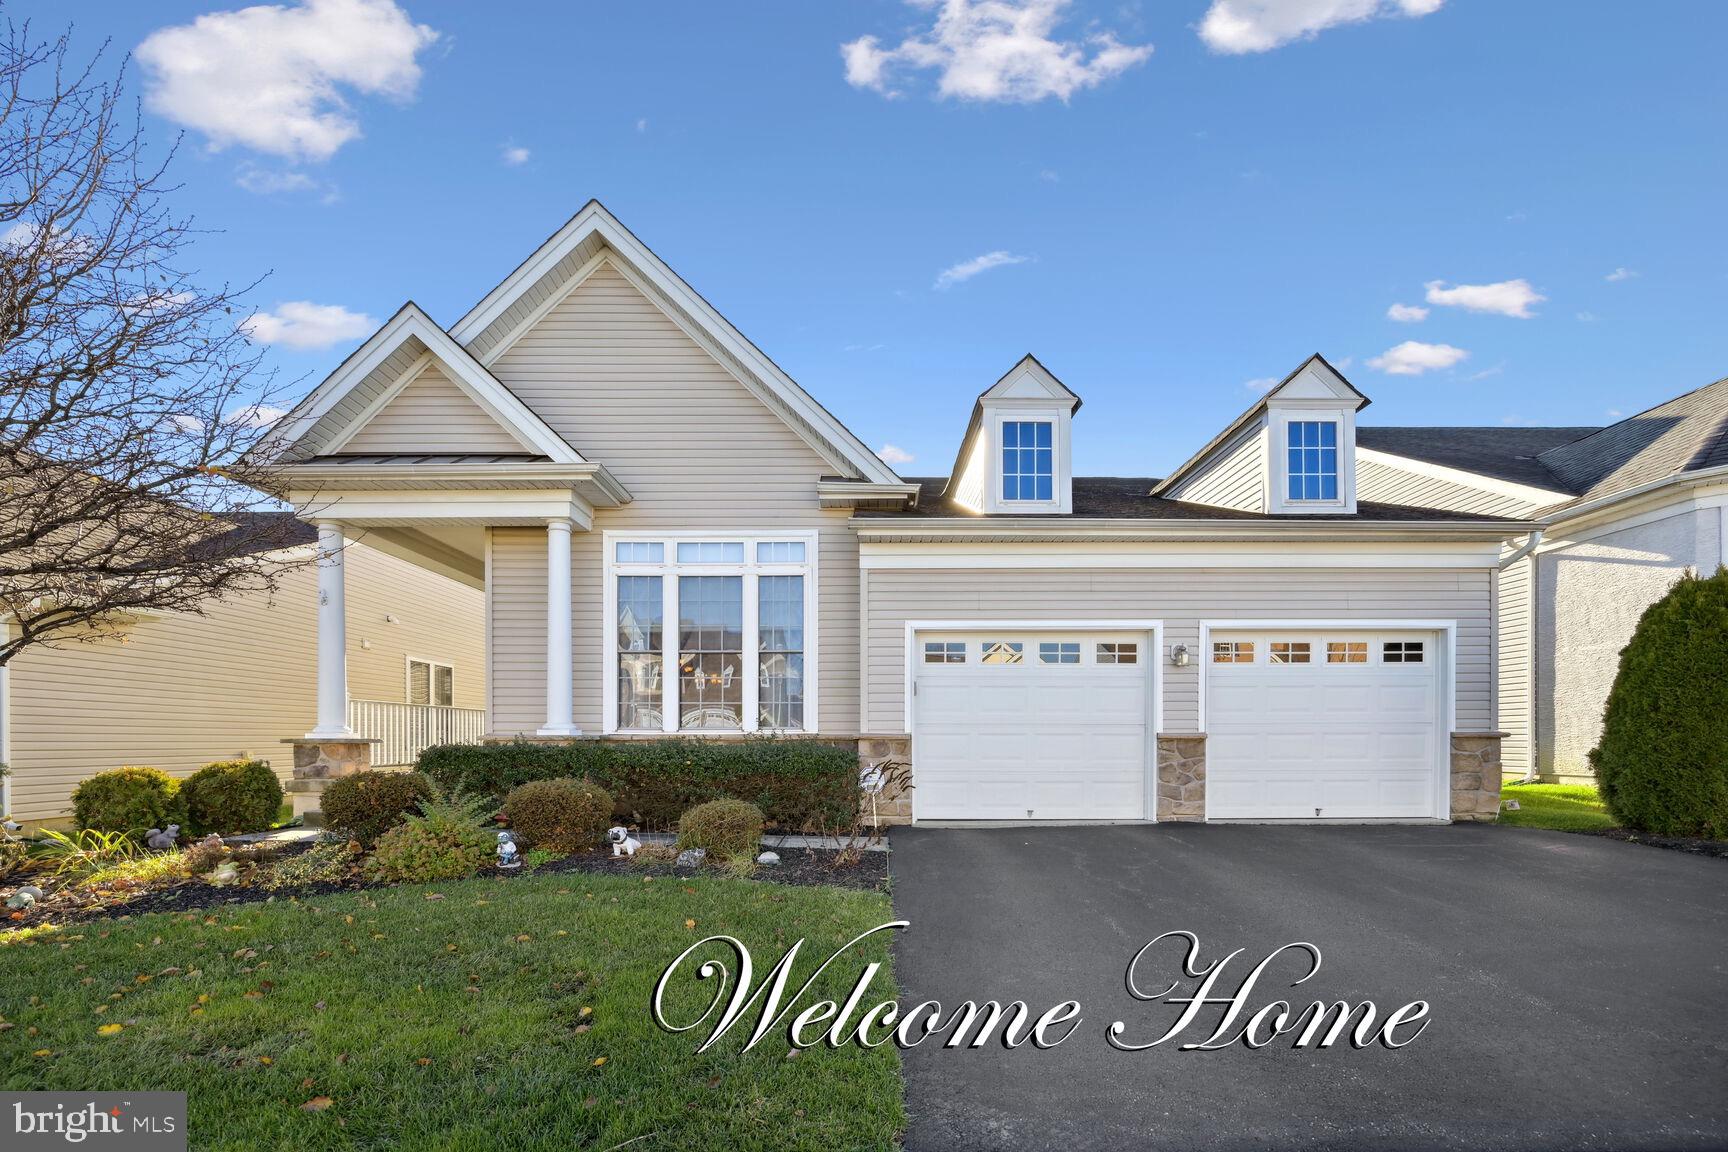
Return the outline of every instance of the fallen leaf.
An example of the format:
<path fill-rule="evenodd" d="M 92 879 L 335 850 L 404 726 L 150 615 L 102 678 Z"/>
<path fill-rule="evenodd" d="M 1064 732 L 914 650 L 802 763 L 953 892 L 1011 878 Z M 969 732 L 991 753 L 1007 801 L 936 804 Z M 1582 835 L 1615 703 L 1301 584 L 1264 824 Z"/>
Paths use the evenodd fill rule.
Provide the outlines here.
<path fill-rule="evenodd" d="M 588 1006 L 585 1006 L 580 1009 L 579 1015 L 582 1017 L 586 1017 L 592 1014 L 592 1008 Z"/>
<path fill-rule="evenodd" d="M 555 936 L 562 937 L 568 936 L 569 932 L 566 930 L 558 930 L 555 932 Z"/>
<path fill-rule="evenodd" d="M 109 1023 L 101 1026 L 97 1029 L 98 1034 L 106 1036 L 120 1033 L 123 1029 L 123 1025 L 119 1023 Z"/>
<path fill-rule="evenodd" d="M 259 1063 L 265 1066 L 271 1066 L 274 1062 L 272 1057 L 266 1056 L 260 1056 L 258 1059 Z"/>
<path fill-rule="evenodd" d="M 314 1008 L 315 1011 L 325 1011 L 327 1006 L 325 1001 L 321 1000 L 315 1003 Z"/>
<path fill-rule="evenodd" d="M 427 893 L 424 898 L 426 901 L 435 901 L 445 899 L 444 893 Z"/>
<path fill-rule="evenodd" d="M 315 1096 L 304 1103 L 300 1106 L 301 1110 L 312 1112 L 320 1112 L 332 1106 L 334 1100 L 328 1096 Z"/>
<path fill-rule="evenodd" d="M 421 1066 L 429 1066 L 432 1062 L 430 1058 L 424 1057 L 416 1059 L 416 1063 Z"/>
<path fill-rule="evenodd" d="M 598 1067 L 604 1065 L 607 1061 L 607 1057 L 602 1056 L 595 1059 L 592 1063 L 592 1067 Z"/>
<path fill-rule="evenodd" d="M 314 1086 L 315 1082 L 313 1078 L 307 1077 L 302 1080 L 301 1087 L 303 1090 L 310 1089 Z"/>
<path fill-rule="evenodd" d="M 348 1053 L 345 1052 L 340 1054 L 336 1058 L 336 1063 L 340 1065 L 348 1064 L 350 1057 Z"/>
<path fill-rule="evenodd" d="M 42 1058 L 51 1057 L 54 1053 L 49 1049 L 38 1049 L 32 1053 L 34 1057 Z"/>
<path fill-rule="evenodd" d="M 206 993 L 202 993 L 197 998 L 197 1002 L 200 1004 L 208 1003 L 210 999 L 210 995 Z"/>
<path fill-rule="evenodd" d="M 696 926 L 696 920 L 692 919 L 686 919 L 685 924 L 686 929 L 694 929 Z"/>
<path fill-rule="evenodd" d="M 575 1026 L 572 1031 L 577 1034 L 584 1034 L 592 1029 L 592 1025 L 586 1023 L 582 1023 Z"/>
<path fill-rule="evenodd" d="M 528 934 L 520 934 L 515 937 L 516 942 L 521 943 L 531 942 L 532 937 Z"/>

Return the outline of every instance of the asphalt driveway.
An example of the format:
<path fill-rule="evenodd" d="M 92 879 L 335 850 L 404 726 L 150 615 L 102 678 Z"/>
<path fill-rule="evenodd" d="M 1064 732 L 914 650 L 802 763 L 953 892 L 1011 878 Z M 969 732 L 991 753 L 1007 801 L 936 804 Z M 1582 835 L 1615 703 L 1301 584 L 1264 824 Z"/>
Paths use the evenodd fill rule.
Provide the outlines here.
<path fill-rule="evenodd" d="M 1533 1148 L 1728 1147 L 1728 862 L 1578 835 L 1485 826 L 1276 827 L 1171 825 L 1018 829 L 897 829 L 891 838 L 895 911 L 912 924 L 896 943 L 901 1002 L 1024 999 L 1035 1012 L 1071 998 L 1084 1006 L 1081 1026 L 1056 1048 L 945 1050 L 931 1041 L 905 1052 L 910 1150 L 1385 1147 Z M 1175 1051 L 1177 1044 L 1205 1039 L 1221 1008 L 1169 1043 L 1138 1052 L 1117 1051 L 1105 1041 L 1110 1022 L 1123 1021 L 1127 1043 L 1151 1041 L 1175 1023 L 1181 1006 L 1131 999 L 1123 981 L 1130 958 L 1153 937 L 1178 928 L 1198 935 L 1203 965 L 1241 947 L 1231 972 L 1292 941 L 1312 941 L 1323 953 L 1322 969 L 1300 987 L 1289 987 L 1307 962 L 1288 952 L 1275 961 L 1248 1005 L 1372 1000 L 1384 1015 L 1415 999 L 1432 1004 L 1428 1029 L 1404 1048 L 1296 1050 L 1289 1034 L 1258 1050 Z M 1153 994 L 1180 977 L 1181 941 L 1168 941 L 1141 960 L 1140 986 Z"/>

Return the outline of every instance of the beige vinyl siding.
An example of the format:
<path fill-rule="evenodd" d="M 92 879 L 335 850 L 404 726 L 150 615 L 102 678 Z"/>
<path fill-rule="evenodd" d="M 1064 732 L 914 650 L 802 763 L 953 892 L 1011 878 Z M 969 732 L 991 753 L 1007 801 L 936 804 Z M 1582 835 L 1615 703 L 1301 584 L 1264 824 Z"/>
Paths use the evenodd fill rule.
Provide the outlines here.
<path fill-rule="evenodd" d="M 434 364 L 428 366 L 355 434 L 340 450 L 345 454 L 494 453 L 523 453 L 526 449 Z"/>
<path fill-rule="evenodd" d="M 985 507 L 986 499 L 985 484 L 986 474 L 984 445 L 986 433 L 981 429 L 962 469 L 954 489 L 953 498 L 962 507 L 980 511 Z"/>
<path fill-rule="evenodd" d="M 1196 731 L 1201 661 L 1198 657 L 1199 624 L 1206 619 L 1421 619 L 1458 621 L 1457 729 L 1485 731 L 1491 723 L 1493 621 L 1490 572 L 1478 569 L 1172 569 L 1033 570 L 1027 569 L 870 570 L 868 582 L 866 732 L 886 734 L 904 732 L 905 626 L 909 620 L 1163 620 L 1165 645 L 1186 644 L 1198 656 L 1187 668 L 1174 668 L 1161 656 L 1164 731 Z"/>
<path fill-rule="evenodd" d="M 381 363 L 319 418 L 295 446 L 294 458 L 299 459 L 322 451 L 322 445 L 361 416 L 371 404 L 399 381 L 427 351 L 426 345 L 416 337 L 410 337 L 383 359 Z"/>
<path fill-rule="evenodd" d="M 607 262 L 540 320 L 491 366 L 498 378 L 586 458 L 601 461 L 634 497 L 630 505 L 596 513 L 592 532 L 576 532 L 573 542 L 574 718 L 585 732 L 600 732 L 612 671 L 601 668 L 605 633 L 603 531 L 744 532 L 818 531 L 818 721 L 824 732 L 857 731 L 857 545 L 845 511 L 819 509 L 815 482 L 834 468 Z M 493 727 L 496 732 L 530 732 L 544 723 L 544 531 L 493 531 Z"/>
<path fill-rule="evenodd" d="M 1510 518 L 1520 518 L 1530 515 L 1539 505 L 1521 498 L 1419 473 L 1358 455 L 1357 460 L 1357 495 L 1359 501 L 1432 508 Z M 1565 498 L 1557 495 L 1555 501 Z"/>
<path fill-rule="evenodd" d="M 1532 557 L 1525 557 L 1498 574 L 1499 661 L 1497 678 L 1499 697 L 1498 728 L 1507 734 L 1502 743 L 1502 767 L 1509 774 L 1527 772 L 1532 762 L 1532 665 L 1533 621 L 1532 585 L 1535 562 Z"/>
<path fill-rule="evenodd" d="M 301 736 L 313 726 L 316 710 L 316 572 L 308 565 L 290 573 L 275 596 L 249 595 L 211 604 L 204 616 L 168 615 L 135 618 L 119 636 L 53 649 L 33 647 L 11 662 L 11 779 L 14 814 L 21 820 L 50 820 L 69 813 L 71 788 L 95 773 L 128 764 L 153 765 L 182 777 L 208 761 L 244 755 L 268 759 L 286 779 L 292 761 L 283 739 Z M 349 686 L 352 699 L 405 701 L 407 656 L 454 664 L 456 706 L 474 708 L 484 706 L 481 594 L 365 546 L 353 545 L 345 555 Z"/>
<path fill-rule="evenodd" d="M 1172 499 L 1255 512 L 1265 512 L 1267 503 L 1265 487 L 1267 474 L 1266 431 L 1262 423 L 1247 428 L 1234 442 L 1221 448 L 1204 468 L 1168 494 Z"/>

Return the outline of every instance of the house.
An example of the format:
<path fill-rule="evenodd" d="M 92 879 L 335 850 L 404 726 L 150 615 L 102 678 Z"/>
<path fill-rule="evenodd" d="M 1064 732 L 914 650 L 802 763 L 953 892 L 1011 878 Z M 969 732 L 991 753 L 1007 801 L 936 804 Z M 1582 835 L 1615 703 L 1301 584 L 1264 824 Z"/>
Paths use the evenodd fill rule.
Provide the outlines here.
<path fill-rule="evenodd" d="M 1359 492 L 1377 499 L 1532 520 L 1540 533 L 1536 544 L 1503 570 L 1499 583 L 1500 636 L 1498 678 L 1505 770 L 1561 782 L 1594 783 L 1588 755 L 1598 740 L 1604 706 L 1624 647 L 1645 608 L 1664 594 L 1687 568 L 1708 574 L 1728 559 L 1728 380 L 1721 380 L 1604 428 L 1362 428 L 1358 440 Z"/>
<path fill-rule="evenodd" d="M 912 794 L 878 798 L 882 814 L 914 820 L 1491 820 L 1498 809 L 1497 602 L 1501 562 L 1534 527 L 1520 514 L 1386 502 L 1366 488 L 1357 421 L 1368 399 L 1318 355 L 1307 360 L 1165 479 L 1074 477 L 1072 447 L 1084 431 L 1079 395 L 1029 355 L 978 396 L 947 479 L 903 480 L 596 201 L 589 203 L 448 329 L 409 302 L 277 426 L 266 448 L 288 500 L 318 522 L 324 599 L 340 603 L 346 567 L 342 542 L 357 534 L 484 589 L 489 737 L 551 740 L 772 732 L 856 743 L 864 765 L 895 756 L 912 764 Z M 330 609 L 320 614 L 319 713 L 295 754 L 300 787 L 367 763 L 370 746 L 354 740 L 340 679 L 347 621 Z"/>
<path fill-rule="evenodd" d="M 142 613 L 121 620 L 97 638 L 26 648 L 0 671 L 0 761 L 10 766 L 4 807 L 19 821 L 54 821 L 70 815 L 72 789 L 87 776 L 125 765 L 152 765 L 181 778 L 214 759 L 266 758 L 286 781 L 293 763 L 282 737 L 311 727 L 316 710 L 317 571 L 308 563 L 285 569 L 275 595 L 254 591 L 211 602 L 202 614 Z M 408 763 L 428 743 L 478 739 L 484 724 L 482 593 L 456 580 L 368 545 L 362 535 L 345 551 L 347 644 L 339 652 L 353 699 L 344 703 L 356 732 L 370 739 L 379 764 Z M 310 558 L 316 531 L 301 524 L 299 544 L 288 533 L 266 535 L 290 543 L 284 559 Z"/>

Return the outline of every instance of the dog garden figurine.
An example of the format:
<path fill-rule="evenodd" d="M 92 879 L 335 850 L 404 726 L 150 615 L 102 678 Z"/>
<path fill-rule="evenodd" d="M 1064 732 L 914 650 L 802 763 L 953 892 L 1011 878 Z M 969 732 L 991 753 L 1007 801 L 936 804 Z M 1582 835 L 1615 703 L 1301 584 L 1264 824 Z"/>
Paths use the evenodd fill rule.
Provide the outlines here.
<path fill-rule="evenodd" d="M 497 835 L 497 866 L 501 869 L 515 869 L 521 867 L 522 862 L 519 856 L 518 848 L 511 833 L 507 831 L 499 831 Z"/>
<path fill-rule="evenodd" d="M 631 836 L 629 830 L 623 826 L 614 826 L 607 830 L 606 841 L 611 844 L 613 857 L 626 856 L 632 857 L 641 845 L 639 840 Z"/>

